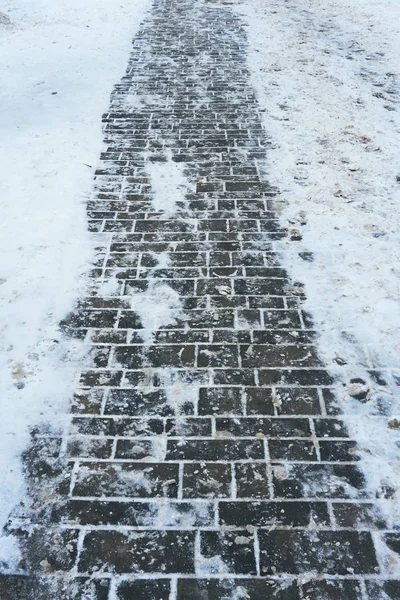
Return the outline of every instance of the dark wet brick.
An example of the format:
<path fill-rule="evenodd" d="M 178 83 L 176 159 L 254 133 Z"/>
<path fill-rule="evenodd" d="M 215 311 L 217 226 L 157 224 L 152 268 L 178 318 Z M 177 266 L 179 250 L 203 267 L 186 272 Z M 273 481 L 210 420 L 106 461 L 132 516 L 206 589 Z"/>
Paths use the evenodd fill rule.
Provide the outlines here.
<path fill-rule="evenodd" d="M 250 279 L 238 278 L 234 280 L 234 290 L 236 294 L 254 296 L 281 296 L 285 295 L 285 281 L 280 279 L 262 279 L 258 280 Z"/>
<path fill-rule="evenodd" d="M 274 399 L 279 414 L 288 415 L 309 415 L 320 414 L 321 410 L 319 401 L 318 390 L 314 388 L 278 388 L 275 389 Z"/>
<path fill-rule="evenodd" d="M 167 444 L 167 451 L 166 460 L 194 460 L 217 461 L 257 459 L 264 459 L 264 450 L 262 442 L 259 440 L 254 441 L 250 440 L 212 440 L 183 440 L 181 441 L 169 440 Z"/>
<path fill-rule="evenodd" d="M 126 344 L 127 340 L 127 334 L 126 332 L 113 329 L 101 329 L 90 332 L 90 340 L 94 343 L 117 344 Z"/>
<path fill-rule="evenodd" d="M 400 556 L 400 533 L 389 533 L 384 535 L 384 541 L 387 546 L 391 550 L 396 554 Z"/>
<path fill-rule="evenodd" d="M 163 389 L 138 390 L 134 389 L 114 389 L 109 392 L 105 406 L 105 414 L 112 415 L 130 415 L 134 416 L 141 415 L 157 415 L 164 416 L 173 414 L 172 408 L 166 404 L 167 400 L 165 392 Z"/>
<path fill-rule="evenodd" d="M 201 346 L 198 351 L 197 363 L 199 367 L 239 367 L 238 347 L 234 345 L 211 345 L 206 347 Z"/>
<path fill-rule="evenodd" d="M 109 580 L 105 578 L 94 579 L 81 577 L 75 577 L 71 579 L 67 579 L 63 578 L 58 575 L 45 575 L 37 573 L 30 575 L 0 575 L 0 600 L 54 600 L 55 598 L 65 600 L 81 600 L 84 598 L 90 598 L 90 600 L 107 600 L 109 592 Z"/>
<path fill-rule="evenodd" d="M 301 323 L 299 315 L 297 311 L 291 310 L 263 310 L 263 316 L 265 328 L 280 329 L 301 329 Z"/>
<path fill-rule="evenodd" d="M 333 379 L 329 373 L 325 370 L 312 368 L 308 369 L 287 369 L 283 368 L 279 370 L 273 369 L 259 369 L 259 384 L 267 386 L 273 385 L 275 384 L 285 386 L 289 385 L 310 386 L 327 386 L 332 385 Z"/>
<path fill-rule="evenodd" d="M 250 600 L 266 600 L 270 598 L 276 600 L 300 600 L 300 598 L 296 583 L 286 579 L 256 579 L 248 578 L 244 579 L 236 578 L 222 578 L 218 579 L 178 579 L 177 600 L 224 600 L 241 596 Z"/>
<path fill-rule="evenodd" d="M 118 323 L 118 327 L 122 329 L 142 329 L 143 327 L 142 322 L 139 316 L 136 312 L 132 311 L 122 311 Z"/>
<path fill-rule="evenodd" d="M 269 452 L 271 460 L 305 461 L 316 461 L 317 457 L 315 445 L 312 441 L 298 440 L 271 440 L 268 442 Z"/>
<path fill-rule="evenodd" d="M 167 419 L 166 424 L 166 433 L 172 437 L 204 437 L 211 436 L 211 432 L 212 428 L 211 419 L 203 418 L 178 418 L 176 419 Z"/>
<path fill-rule="evenodd" d="M 250 525 L 264 527 L 270 527 L 278 525 L 296 527 L 308 527 L 312 521 L 319 524 L 329 525 L 330 520 L 326 504 L 322 502 L 313 503 L 307 502 L 248 501 L 219 502 L 219 510 L 220 520 L 223 525 L 236 526 L 240 527 Z"/>
<path fill-rule="evenodd" d="M 32 531 L 28 537 L 22 542 L 22 554 L 27 564 L 28 568 L 31 572 L 42 573 L 49 569 L 51 571 L 69 571 L 74 566 L 77 555 L 77 548 L 79 531 L 72 529 L 61 530 L 42 526 L 37 526 Z"/>
<path fill-rule="evenodd" d="M 92 389 L 75 393 L 72 402 L 71 411 L 74 413 L 81 413 L 100 414 L 104 395 L 104 390 L 100 389 Z"/>
<path fill-rule="evenodd" d="M 284 367 L 293 366 L 314 367 L 319 365 L 320 361 L 315 352 L 312 348 L 305 346 L 296 346 L 298 345 L 286 346 L 283 345 L 276 348 L 254 344 L 249 346 L 244 345 L 240 347 L 241 358 L 243 367 L 275 367 L 280 366 Z"/>
<path fill-rule="evenodd" d="M 247 387 L 245 390 L 245 394 L 247 413 L 249 415 L 274 415 L 274 409 L 273 394 L 271 389 L 265 388 L 259 388 L 255 387 L 253 388 Z"/>
<path fill-rule="evenodd" d="M 322 440 L 319 442 L 321 461 L 342 462 L 360 461 L 359 450 L 355 441 L 343 441 L 339 440 L 333 441 Z"/>
<path fill-rule="evenodd" d="M 76 417 L 72 419 L 69 432 L 75 435 L 81 434 L 80 435 L 110 436 L 115 435 L 115 424 L 114 419 L 104 418 L 80 417 Z"/>
<path fill-rule="evenodd" d="M 359 529 L 363 528 L 372 529 L 381 529 L 385 527 L 385 521 L 382 514 L 380 514 L 379 505 L 375 505 L 371 503 L 365 503 L 345 502 L 347 503 L 334 502 L 332 505 L 335 519 L 339 527 Z"/>
<path fill-rule="evenodd" d="M 166 330 L 161 330 L 153 333 L 153 339 L 155 344 L 182 344 L 205 343 L 209 342 L 210 335 L 208 331 L 196 330 L 185 331 L 179 330 L 180 331 Z"/>
<path fill-rule="evenodd" d="M 306 345 L 315 343 L 317 337 L 316 332 L 298 329 L 295 331 L 292 329 L 272 329 L 258 330 L 254 330 L 253 335 L 253 342 L 257 344 L 267 344 L 275 346 L 280 344 L 287 345 L 293 344 L 294 340 L 297 344 Z"/>
<path fill-rule="evenodd" d="M 317 581 L 311 581 L 301 586 L 303 597 L 309 600 L 321 600 L 322 598 L 325 600 L 360 600 L 362 597 L 362 593 L 359 580 L 327 580 Z"/>
<path fill-rule="evenodd" d="M 210 498 L 229 497 L 231 494 L 231 466 L 226 464 L 216 463 L 190 463 L 184 465 L 183 484 L 183 498 Z"/>
<path fill-rule="evenodd" d="M 114 370 L 101 370 L 97 371 L 83 371 L 80 377 L 79 384 L 83 387 L 101 387 L 120 386 L 122 379 L 122 371 Z"/>
<path fill-rule="evenodd" d="M 61 327 L 80 328 L 102 328 L 113 327 L 116 322 L 118 314 L 116 310 L 82 310 L 75 313 L 71 313 L 65 320 L 61 322 Z"/>
<path fill-rule="evenodd" d="M 314 424 L 315 430 L 317 437 L 330 437 L 337 438 L 348 437 L 347 429 L 343 421 L 338 419 L 324 419 L 320 418 L 314 420 Z"/>
<path fill-rule="evenodd" d="M 163 531 L 139 532 L 95 531 L 87 533 L 84 539 L 83 546 L 79 559 L 78 572 L 96 572 L 100 567 L 104 572 L 115 573 L 191 573 L 194 569 L 194 536 L 193 532 Z"/>
<path fill-rule="evenodd" d="M 92 525 L 114 525 L 141 526 L 146 525 L 151 517 L 151 504 L 144 502 L 137 502 L 133 503 L 129 502 L 88 500 L 69 500 L 66 504 L 62 504 L 58 506 L 54 506 L 52 510 L 52 521 L 67 524 Z"/>
<path fill-rule="evenodd" d="M 127 463 L 115 462 L 113 463 L 82 463 L 78 473 L 73 492 L 73 496 L 97 497 L 102 496 L 113 497 L 177 497 L 178 465 L 166 465 L 162 463 Z"/>
<path fill-rule="evenodd" d="M 122 437 L 150 437 L 160 435 L 164 432 L 164 423 L 162 419 L 148 418 L 150 419 L 140 418 L 115 418 L 113 427 L 114 435 Z"/>
<path fill-rule="evenodd" d="M 227 385 L 229 386 L 236 385 L 255 386 L 255 376 L 254 369 L 228 369 L 214 369 L 213 380 L 214 385 Z"/>
<path fill-rule="evenodd" d="M 195 354 L 195 347 L 191 345 L 182 346 L 178 345 L 165 345 L 153 347 L 149 346 L 143 348 L 132 346 L 120 346 L 116 347 L 114 355 L 114 363 L 122 368 L 135 369 L 145 366 L 160 367 L 165 367 L 169 366 L 176 367 L 187 367 L 194 366 Z"/>
<path fill-rule="evenodd" d="M 276 530 L 271 532 L 259 531 L 260 557 L 260 565 L 262 574 L 271 574 L 275 572 L 282 572 L 295 574 L 313 570 L 322 573 L 342 575 L 369 573 L 373 574 L 379 571 L 372 539 L 369 533 L 321 531 L 317 532 Z"/>
<path fill-rule="evenodd" d="M 339 404 L 335 395 L 332 390 L 324 389 L 322 393 L 327 415 L 331 416 L 340 415 L 342 412 L 339 407 Z"/>
<path fill-rule="evenodd" d="M 400 579 L 396 578 L 398 579 L 393 580 L 373 581 L 367 581 L 366 584 L 368 600 L 398 600 L 400 597 Z"/>
<path fill-rule="evenodd" d="M 239 463 L 235 465 L 236 491 L 238 498 L 268 498 L 270 494 L 269 483 L 265 463 Z"/>
<path fill-rule="evenodd" d="M 309 423 L 307 419 L 296 418 L 287 418 L 283 419 L 277 418 L 263 418 L 236 417 L 232 418 L 216 418 L 216 428 L 217 432 L 228 432 L 231 436 L 246 437 L 254 437 L 261 434 L 267 437 L 308 437 L 311 435 Z"/>
<path fill-rule="evenodd" d="M 134 440 L 126 439 L 124 440 L 118 439 L 115 452 L 115 457 L 118 459 L 145 460 L 151 460 L 154 456 L 154 447 L 151 440 Z"/>
<path fill-rule="evenodd" d="M 210 574 L 216 572 L 212 565 L 212 558 L 217 562 L 225 573 L 245 574 L 256 575 L 256 568 L 254 550 L 254 542 L 253 535 L 246 530 L 238 530 L 234 532 L 203 532 L 200 534 L 201 546 L 201 554 L 203 558 L 210 562 L 209 570 Z"/>
<path fill-rule="evenodd" d="M 112 439 L 94 439 L 85 437 L 72 437 L 68 439 L 66 451 L 68 457 L 95 458 L 102 459 L 111 458 L 113 443 Z"/>
<path fill-rule="evenodd" d="M 227 414 L 239 414 L 243 413 L 242 391 L 239 387 L 211 387 L 207 388 L 200 388 L 199 393 L 198 410 L 200 415 Z"/>
<path fill-rule="evenodd" d="M 335 498 L 352 499 L 369 497 L 365 487 L 365 479 L 360 469 L 354 465 L 318 464 L 295 464 L 288 466 L 283 464 L 273 467 L 273 485 L 276 497 L 285 498 Z"/>
<path fill-rule="evenodd" d="M 218 343 L 222 343 L 227 344 L 232 343 L 236 344 L 243 343 L 250 343 L 251 336 L 250 331 L 242 330 L 224 330 L 216 329 L 212 331 L 212 336 L 213 342 Z"/>
<path fill-rule="evenodd" d="M 137 579 L 133 581 L 122 581 L 117 586 L 116 596 L 118 600 L 148 600 L 152 599 L 157 600 L 168 600 L 170 596 L 170 581 L 163 579 Z"/>

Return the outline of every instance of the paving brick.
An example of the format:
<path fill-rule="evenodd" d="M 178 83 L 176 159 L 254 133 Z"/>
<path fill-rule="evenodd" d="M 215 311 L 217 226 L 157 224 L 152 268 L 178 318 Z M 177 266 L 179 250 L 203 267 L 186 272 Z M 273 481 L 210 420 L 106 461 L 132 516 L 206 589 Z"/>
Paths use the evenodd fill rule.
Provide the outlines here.
<path fill-rule="evenodd" d="M 256 575 L 256 567 L 254 551 L 254 537 L 245 529 L 232 532 L 201 532 L 201 544 L 200 548 L 204 563 L 203 569 L 211 574 L 217 572 Z"/>
<path fill-rule="evenodd" d="M 200 415 L 212 415 L 217 414 L 221 415 L 226 414 L 243 414 L 242 388 L 238 387 L 211 387 L 207 388 L 201 388 L 199 392 L 198 409 Z"/>
<path fill-rule="evenodd" d="M 108 600 L 109 588 L 109 580 L 105 578 L 94 579 L 81 577 L 76 577 L 72 579 L 66 579 L 62 578 L 58 575 L 45 575 L 41 573 L 33 575 L 0 575 L 0 597 L 5 600 L 16 600 L 20 599 L 29 600 L 54 600 L 54 598 L 63 598 L 63 600 L 80 600 L 86 597 L 95 600 Z"/>
<path fill-rule="evenodd" d="M 212 498 L 229 497 L 231 494 L 231 466 L 228 464 L 214 463 L 206 463 L 190 463 L 184 465 L 183 484 L 183 496 L 186 498 Z"/>
<path fill-rule="evenodd" d="M 332 506 L 335 519 L 339 527 L 358 529 L 381 529 L 385 528 L 385 521 L 382 514 L 380 512 L 378 505 L 370 503 L 364 503 L 348 502 L 344 503 L 338 502 L 334 502 Z"/>
<path fill-rule="evenodd" d="M 167 400 L 164 389 L 156 389 L 150 388 L 148 389 L 112 389 L 109 393 L 105 405 L 105 415 L 130 415 L 134 416 L 143 415 L 149 416 L 154 415 L 164 416 L 173 414 L 173 410 L 166 404 Z"/>
<path fill-rule="evenodd" d="M 359 580 L 331 580 L 318 581 L 312 581 L 307 583 L 302 586 L 303 597 L 308 600 L 319 600 L 322 598 L 325 600 L 360 600 L 362 597 L 362 592 Z"/>
<path fill-rule="evenodd" d="M 77 500 L 69 500 L 68 503 L 57 506 L 53 506 L 52 513 L 52 521 L 69 524 L 92 525 L 107 525 L 144 526 L 149 520 L 149 515 L 151 515 L 151 504 L 144 502 L 137 502 L 133 503 L 129 502 L 109 501 Z"/>
<path fill-rule="evenodd" d="M 340 498 L 345 499 L 368 498 L 368 493 L 365 488 L 365 479 L 359 468 L 354 465 L 321 464 L 293 464 L 289 466 L 283 463 L 273 467 L 273 486 L 276 497 L 285 498 Z"/>
<path fill-rule="evenodd" d="M 270 494 L 269 479 L 265 463 L 235 463 L 235 473 L 236 491 L 238 498 L 268 498 Z"/>
<path fill-rule="evenodd" d="M 317 459 L 316 447 L 312 441 L 296 440 L 284 440 L 271 440 L 268 442 L 269 452 L 271 460 L 304 461 L 316 461 Z"/>
<path fill-rule="evenodd" d="M 158 463 L 122 463 L 114 462 L 112 463 L 82 463 L 73 490 L 74 496 L 95 497 L 105 496 L 110 497 L 158 497 L 162 496 L 169 497 L 177 497 L 178 465 Z"/>
<path fill-rule="evenodd" d="M 92 439 L 85 437 L 70 437 L 67 442 L 66 454 L 71 457 L 75 458 L 79 457 L 82 458 L 93 458 L 104 459 L 111 458 L 113 447 L 113 441 L 110 439 Z"/>
<path fill-rule="evenodd" d="M 323 437 L 336 438 L 348 437 L 346 426 L 342 420 L 330 418 L 331 419 L 315 419 L 314 422 L 315 431 L 317 436 L 323 438 Z"/>
<path fill-rule="evenodd" d="M 220 461 L 235 460 L 258 459 L 264 458 L 264 448 L 261 440 L 252 441 L 250 440 L 212 440 L 187 440 L 179 441 L 169 440 L 167 444 L 167 449 L 166 460 L 191 460 Z"/>
<path fill-rule="evenodd" d="M 245 526 L 274 527 L 278 525 L 297 527 L 308 527 L 312 522 L 320 524 L 329 525 L 329 517 L 326 504 L 322 502 L 313 503 L 307 502 L 246 501 L 240 501 L 228 502 L 220 502 L 219 509 L 220 520 L 222 524 L 232 526 Z"/>
<path fill-rule="evenodd" d="M 52 529 L 42 526 L 36 526 L 29 534 L 26 538 L 22 535 L 22 552 L 28 569 L 37 573 L 60 571 L 68 571 L 72 569 L 75 563 L 77 556 L 78 537 L 79 533 L 77 529 L 58 530 Z"/>
<path fill-rule="evenodd" d="M 306 419 L 296 418 L 287 418 L 283 419 L 277 418 L 261 418 L 236 417 L 232 418 L 216 418 L 216 428 L 217 432 L 228 432 L 231 436 L 246 437 L 253 437 L 262 435 L 266 437 L 308 437 L 311 435 L 309 421 Z"/>
<path fill-rule="evenodd" d="M 239 361 L 238 350 L 237 346 L 231 345 L 212 345 L 210 346 L 200 347 L 198 351 L 198 356 L 197 363 L 199 367 L 239 367 Z"/>
<path fill-rule="evenodd" d="M 367 581 L 366 584 L 368 600 L 397 600 L 400 596 L 400 578 L 395 580 L 377 581 Z"/>
<path fill-rule="evenodd" d="M 148 573 L 152 572 L 167 573 L 192 573 L 194 569 L 194 534 L 190 532 L 158 531 L 122 533 L 115 531 L 93 531 L 86 534 L 78 564 L 78 570 L 83 573 L 87 572 L 91 573 L 96 572 L 100 567 L 104 572 L 117 573 Z"/>
<path fill-rule="evenodd" d="M 320 414 L 321 410 L 318 393 L 318 390 L 314 388 L 279 388 L 281 387 L 275 389 L 274 401 L 277 408 L 278 413 L 286 415 L 309 415 Z M 318 429 L 317 435 L 321 434 L 326 432 Z"/>
<path fill-rule="evenodd" d="M 321 363 L 314 350 L 308 347 L 299 345 L 283 346 L 283 345 L 276 348 L 254 344 L 249 346 L 242 345 L 240 348 L 242 363 L 243 367 L 272 367 L 283 366 L 281 367 L 293 366 L 300 367 L 298 366 L 310 367 L 317 366 Z"/>
<path fill-rule="evenodd" d="M 103 400 L 104 396 L 104 390 L 100 389 L 91 389 L 84 392 L 79 390 L 75 393 L 72 400 L 71 411 L 73 413 L 79 413 L 100 414 Z"/>
<path fill-rule="evenodd" d="M 369 533 L 322 531 L 315 533 L 300 531 L 289 531 L 282 530 L 269 532 L 259 531 L 260 557 L 261 573 L 270 574 L 282 572 L 295 574 L 307 571 L 314 571 L 321 573 L 341 575 L 369 573 L 373 574 L 379 572 L 372 539 Z"/>
<path fill-rule="evenodd" d="M 155 458 L 154 451 L 154 446 L 151 440 L 124 440 L 118 439 L 117 441 L 115 453 L 115 458 L 120 459 L 143 460 L 148 461 Z"/>
<path fill-rule="evenodd" d="M 388 533 L 383 536 L 384 540 L 385 543 L 392 552 L 400 556 L 400 533 Z"/>
<path fill-rule="evenodd" d="M 211 419 L 203 418 L 178 418 L 176 419 L 166 419 L 166 434 L 172 437 L 183 437 L 181 436 L 190 437 L 211 437 L 212 427 Z"/>
<path fill-rule="evenodd" d="M 321 440 L 319 444 L 320 450 L 321 460 L 325 461 L 340 462 L 356 461 L 361 459 L 357 453 L 357 446 L 355 441 L 329 441 Z"/>
<path fill-rule="evenodd" d="M 283 368 L 279 370 L 273 369 L 264 369 L 260 368 L 258 372 L 259 378 L 259 384 L 267 386 L 274 385 L 289 385 L 307 386 L 328 386 L 333 384 L 333 378 L 326 370 L 313 368 L 307 369 L 285 369 Z"/>
<path fill-rule="evenodd" d="M 252 600 L 258 600 L 270 598 L 274 598 L 274 600 L 300 600 L 299 592 L 295 582 L 288 580 L 256 579 L 248 578 L 244 579 L 237 578 L 233 579 L 223 579 L 219 580 L 211 579 L 178 579 L 177 600 L 224 600 L 230 597 L 243 597 Z"/>
<path fill-rule="evenodd" d="M 153 579 L 149 580 L 143 579 L 138 579 L 134 581 L 122 581 L 117 586 L 116 597 L 120 600 L 148 600 L 151 598 L 155 600 L 168 600 L 170 597 L 170 581 L 163 579 Z"/>

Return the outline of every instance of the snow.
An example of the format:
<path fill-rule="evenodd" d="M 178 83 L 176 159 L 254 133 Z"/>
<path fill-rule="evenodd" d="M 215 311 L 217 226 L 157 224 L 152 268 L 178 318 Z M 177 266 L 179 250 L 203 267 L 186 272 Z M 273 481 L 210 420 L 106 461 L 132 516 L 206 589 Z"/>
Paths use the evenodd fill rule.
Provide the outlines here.
<path fill-rule="evenodd" d="M 144 342 L 149 343 L 153 342 L 153 334 L 158 331 L 160 327 L 167 325 L 173 324 L 180 313 L 182 309 L 181 300 L 178 293 L 165 283 L 158 283 L 151 281 L 148 288 L 145 292 L 133 294 L 130 298 L 131 304 L 131 308 L 138 314 L 143 326 L 143 330 L 139 330 Z"/>
<path fill-rule="evenodd" d="M 0 17 L 0 52 L 3 60 L 0 78 L 0 193 L 2 202 L 0 288 L 1 373 L 0 476 L 2 487 L 0 506 L 0 528 L 5 523 L 12 508 L 25 497 L 25 486 L 19 457 L 29 442 L 29 429 L 40 422 L 48 422 L 61 432 L 63 425 L 63 412 L 68 407 L 77 361 L 84 351 L 83 344 L 63 341 L 57 324 L 71 309 L 85 287 L 84 273 L 93 255 L 92 243 L 87 233 L 85 203 L 92 185 L 93 170 L 102 148 L 101 115 L 107 108 L 112 87 L 124 73 L 131 43 L 148 5 L 149 0 L 120 0 L 117 4 L 102 0 L 4 0 Z M 0 543 L 0 561 L 17 557 L 11 541 L 3 537 Z"/>
<path fill-rule="evenodd" d="M 186 179 L 184 173 L 184 163 L 177 163 L 172 160 L 172 151 L 168 152 L 165 162 L 154 162 L 146 161 L 145 165 L 151 184 L 154 196 L 152 202 L 155 211 L 161 211 L 167 216 L 174 212 L 179 204 L 185 205 L 186 192 L 193 188 Z"/>
<path fill-rule="evenodd" d="M 265 170 L 267 178 L 282 191 L 276 204 L 283 225 L 288 227 L 294 239 L 276 243 L 276 249 L 292 278 L 305 284 L 307 299 L 305 308 L 311 313 L 319 334 L 319 353 L 336 377 L 339 402 L 346 417 L 350 435 L 359 442 L 365 471 L 372 494 L 380 499 L 384 488 L 395 487 L 395 498 L 384 507 L 389 521 L 399 520 L 400 479 L 399 430 L 388 428 L 388 421 L 400 414 L 400 396 L 391 376 L 399 369 L 400 331 L 400 213 L 398 209 L 400 197 L 400 131 L 399 100 L 400 4 L 394 0 L 290 0 L 265 3 L 258 0 L 247 0 L 234 6 L 247 22 L 250 51 L 248 64 L 261 105 L 264 124 L 271 143 Z M 351 396 L 354 377 L 366 381 L 367 393 L 362 402 Z M 389 385 L 380 385 L 370 378 L 367 370 L 372 368 L 381 372 Z"/>

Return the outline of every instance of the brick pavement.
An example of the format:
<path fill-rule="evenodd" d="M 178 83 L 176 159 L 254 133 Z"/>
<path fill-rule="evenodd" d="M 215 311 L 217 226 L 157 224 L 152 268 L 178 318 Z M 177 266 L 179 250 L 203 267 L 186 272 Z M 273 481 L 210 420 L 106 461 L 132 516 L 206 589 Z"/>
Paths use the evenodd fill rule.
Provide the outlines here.
<path fill-rule="evenodd" d="M 246 68 L 246 33 L 240 20 L 227 5 L 192 0 L 156 0 L 152 12 L 136 37 L 126 74 L 113 91 L 109 110 L 104 117 L 105 149 L 96 173 L 93 196 L 88 205 L 89 226 L 99 244 L 89 294 L 63 324 L 66 332 L 89 345 L 64 437 L 39 430 L 24 458 L 34 506 L 18 511 L 9 526 L 21 540 L 23 575 L 1 577 L 1 599 L 172 600 L 355 600 L 400 599 L 400 581 L 386 581 L 375 552 L 382 535 L 393 550 L 399 552 L 400 534 L 385 532 L 385 524 L 366 488 L 353 441 L 349 440 L 332 393 L 332 378 L 314 350 L 315 334 L 310 317 L 302 309 L 303 287 L 289 280 L 273 250 L 274 241 L 285 236 L 273 211 L 276 192 L 267 182 L 264 165 L 270 143 L 261 123 L 259 107 Z M 169 190 L 168 207 L 160 204 L 160 185 Z M 143 307 L 155 315 L 153 321 L 143 315 Z M 182 182 L 170 190 L 171 181 Z"/>

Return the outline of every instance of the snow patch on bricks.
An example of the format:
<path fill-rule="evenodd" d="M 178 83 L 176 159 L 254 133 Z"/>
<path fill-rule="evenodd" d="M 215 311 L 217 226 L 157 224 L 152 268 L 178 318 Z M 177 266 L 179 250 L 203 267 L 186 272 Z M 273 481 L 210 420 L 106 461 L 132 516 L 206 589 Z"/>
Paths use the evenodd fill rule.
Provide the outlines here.
<path fill-rule="evenodd" d="M 180 204 L 184 206 L 186 199 L 186 193 L 193 188 L 189 183 L 184 174 L 184 164 L 173 161 L 171 150 L 166 155 L 166 162 L 156 162 L 146 161 L 145 164 L 146 171 L 150 179 L 153 195 L 152 203 L 154 210 L 162 212 L 167 216 L 175 212 Z"/>
<path fill-rule="evenodd" d="M 182 310 L 182 304 L 178 293 L 166 284 L 159 281 L 152 280 L 145 292 L 135 294 L 130 297 L 131 307 L 139 316 L 144 329 L 139 331 L 145 344 L 154 342 L 153 334 L 158 331 L 161 327 L 174 324 Z"/>
<path fill-rule="evenodd" d="M 28 431 L 38 423 L 49 422 L 59 433 L 72 391 L 73 378 L 81 351 L 79 343 L 65 344 L 57 325 L 73 307 L 85 285 L 82 275 L 89 267 L 94 253 L 87 231 L 85 204 L 91 188 L 94 169 L 102 146 L 101 115 L 107 108 L 112 85 L 122 75 L 132 39 L 149 4 L 148 0 L 123 0 L 115 6 L 104 0 L 61 0 L 55 3 L 48 0 L 33 0 L 27 4 L 19 0 L 5 0 L 2 9 L 0 50 L 3 64 L 0 96 L 1 166 L 0 189 L 3 206 L 1 225 L 0 313 L 1 359 L 0 479 L 2 483 L 0 501 L 0 528 L 4 525 L 13 507 L 25 498 L 26 491 L 20 456 L 30 440 Z M 0 541 L 0 561 L 3 570 L 18 563 L 18 549 L 10 538 L 2 537 Z"/>
<path fill-rule="evenodd" d="M 276 202 L 282 225 L 289 228 L 289 239 L 276 243 L 276 248 L 291 277 L 304 283 L 307 299 L 304 308 L 311 313 L 320 336 L 318 343 L 319 353 L 339 382 L 336 391 L 340 406 L 345 414 L 350 436 L 358 441 L 364 469 L 372 495 L 386 500 L 386 516 L 391 524 L 400 521 L 400 429 L 394 425 L 400 414 L 400 393 L 395 377 L 400 366 L 400 269 L 399 229 L 400 173 L 398 161 L 400 150 L 400 72 L 398 58 L 400 47 L 400 6 L 391 0 L 350 3 L 346 0 L 290 0 L 283 4 L 275 1 L 267 5 L 257 0 L 247 0 L 237 9 L 246 20 L 250 49 L 248 64 L 261 106 L 264 124 L 272 143 L 265 169 L 266 177 L 282 191 Z M 380 379 L 370 377 L 371 368 L 381 373 Z M 353 387 L 358 384 L 368 392 L 359 394 Z"/>
<path fill-rule="evenodd" d="M 185 376 L 171 369 L 164 369 L 159 372 L 160 384 L 165 389 L 166 399 L 166 404 L 172 408 L 176 417 L 183 415 L 185 405 L 189 404 L 197 407 L 200 386 L 186 379 Z"/>

